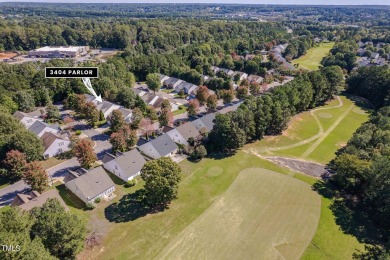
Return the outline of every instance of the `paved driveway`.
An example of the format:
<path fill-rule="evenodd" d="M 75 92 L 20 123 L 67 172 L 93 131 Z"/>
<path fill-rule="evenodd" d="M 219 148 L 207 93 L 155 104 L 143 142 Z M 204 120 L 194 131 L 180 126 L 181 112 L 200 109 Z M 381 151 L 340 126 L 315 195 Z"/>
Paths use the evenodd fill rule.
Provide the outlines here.
<path fill-rule="evenodd" d="M 58 178 L 65 177 L 65 176 L 69 169 L 70 170 L 74 169 L 81 166 L 80 165 L 79 162 L 78 162 L 76 157 L 75 157 L 71 159 L 55 166 L 47 170 L 47 172 L 50 176 L 52 178 Z"/>
<path fill-rule="evenodd" d="M 30 188 L 25 182 L 21 180 L 13 184 L 2 189 L 0 189 L 0 207 L 3 206 L 10 204 L 17 193 L 22 193 L 27 192 Z"/>

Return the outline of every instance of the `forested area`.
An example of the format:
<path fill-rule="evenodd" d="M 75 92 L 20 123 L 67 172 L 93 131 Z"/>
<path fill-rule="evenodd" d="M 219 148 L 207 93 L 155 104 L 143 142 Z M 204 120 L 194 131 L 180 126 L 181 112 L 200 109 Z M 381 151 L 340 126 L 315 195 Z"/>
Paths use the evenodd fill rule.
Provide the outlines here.
<path fill-rule="evenodd" d="M 335 186 L 330 188 L 334 193 L 336 199 L 332 206 L 336 219 L 344 231 L 355 236 L 361 241 L 370 245 L 365 253 L 358 253 L 354 256 L 359 259 L 388 259 L 390 255 L 389 243 L 390 227 L 390 191 L 389 187 L 390 181 L 390 109 L 389 105 L 390 77 L 390 69 L 386 66 L 381 67 L 365 67 L 353 72 L 347 80 L 347 92 L 367 98 L 378 110 L 373 112 L 369 121 L 361 126 L 354 134 L 346 146 L 339 151 L 336 158 L 328 165 L 336 172 L 331 176 L 329 184 Z"/>
<path fill-rule="evenodd" d="M 374 106 L 378 108 L 390 105 L 390 69 L 386 65 L 381 67 L 364 67 L 360 68 L 356 71 L 351 74 L 347 81 L 347 90 L 349 93 L 357 95 L 368 99 Z"/>
<path fill-rule="evenodd" d="M 356 51 L 358 47 L 357 43 L 353 40 L 349 40 L 347 41 L 337 42 L 331 50 L 330 55 L 329 55 L 322 60 L 322 65 L 325 66 L 330 66 L 335 65 L 339 66 L 344 69 L 350 71 L 355 67 L 356 57 Z"/>
<path fill-rule="evenodd" d="M 61 3 L 55 4 L 47 3 L 43 4 L 39 3 L 1 3 L 0 14 L 9 15 L 40 16 L 67 17 L 134 17 L 138 18 L 177 17 L 183 17 L 212 18 L 219 19 L 230 15 L 241 20 L 253 19 L 253 17 L 265 18 L 275 21 L 296 21 L 302 23 L 319 23 L 324 22 L 328 24 L 355 24 L 369 26 L 380 26 L 389 25 L 389 6 L 304 6 L 282 5 L 267 5 L 255 4 L 251 5 L 229 4 L 187 4 L 183 5 L 165 4 L 125 4 L 121 3 L 109 4 Z M 239 16 L 236 14 L 248 13 L 248 16 Z"/>
<path fill-rule="evenodd" d="M 209 136 L 210 141 L 213 150 L 224 152 L 233 152 L 242 147 L 245 143 L 254 141 L 263 138 L 264 135 L 276 135 L 285 130 L 291 116 L 306 110 L 323 104 L 339 92 L 339 88 L 343 81 L 343 74 L 340 67 L 333 66 L 323 68 L 319 71 L 313 71 L 300 76 L 285 85 L 274 88 L 270 93 L 256 97 L 252 96 L 247 98 L 241 106 L 235 111 L 224 114 L 217 115 L 214 127 Z"/>
<path fill-rule="evenodd" d="M 57 199 L 50 199 L 41 207 L 36 208 L 29 212 L 13 207 L 6 211 L 0 213 L 0 238 L 2 245 L 13 246 L 13 250 L 0 250 L 0 259 L 40 259 L 44 260 L 65 259 L 75 259 L 77 254 L 84 248 L 84 241 L 86 237 L 86 230 L 84 221 L 76 215 L 65 211 L 63 207 Z"/>

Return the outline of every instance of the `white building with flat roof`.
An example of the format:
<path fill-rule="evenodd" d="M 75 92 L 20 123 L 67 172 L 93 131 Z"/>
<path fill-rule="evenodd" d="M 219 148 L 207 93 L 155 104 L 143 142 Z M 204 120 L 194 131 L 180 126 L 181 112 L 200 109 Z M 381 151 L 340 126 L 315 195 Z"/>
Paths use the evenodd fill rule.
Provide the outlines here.
<path fill-rule="evenodd" d="M 41 57 L 48 58 L 73 58 L 81 55 L 85 55 L 89 49 L 89 46 L 52 46 L 54 47 L 49 46 L 45 46 L 45 47 L 40 48 L 30 51 L 29 50 L 28 56 L 33 57 L 31 56 L 43 58 Z"/>

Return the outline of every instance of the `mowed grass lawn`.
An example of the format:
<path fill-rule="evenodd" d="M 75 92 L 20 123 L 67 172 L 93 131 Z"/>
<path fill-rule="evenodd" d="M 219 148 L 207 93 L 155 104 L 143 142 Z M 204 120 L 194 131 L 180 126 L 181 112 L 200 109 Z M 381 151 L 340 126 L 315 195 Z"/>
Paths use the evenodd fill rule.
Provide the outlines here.
<path fill-rule="evenodd" d="M 307 160 L 325 164 L 334 158 L 337 150 L 343 147 L 360 125 L 368 120 L 368 113 L 356 105 L 353 100 L 346 96 L 340 96 L 342 103 L 341 107 L 337 99 L 331 101 L 327 104 L 311 114 L 309 111 L 305 112 L 293 117 L 288 127 L 281 136 L 267 137 L 260 141 L 248 146 L 256 152 L 262 155 L 288 157 Z"/>
<path fill-rule="evenodd" d="M 299 259 L 310 242 L 317 228 L 321 201 L 319 195 L 311 189 L 309 185 L 290 176 L 259 168 L 249 168 L 240 172 L 236 179 L 226 192 L 221 195 L 206 211 L 172 240 L 156 258 L 161 259 L 290 259 Z"/>
<path fill-rule="evenodd" d="M 245 208 L 242 216 L 250 217 L 242 221 L 254 221 L 253 228 L 263 218 L 267 217 L 270 219 L 283 217 L 276 209 L 283 210 L 284 207 L 291 207 L 284 203 L 289 200 L 289 196 L 301 196 L 301 198 L 308 196 L 307 213 L 313 207 L 313 194 L 310 190 L 310 185 L 302 182 L 300 185 L 306 186 L 301 195 L 291 195 L 297 193 L 287 184 L 287 180 L 297 182 L 290 177 L 297 176 L 301 179 L 305 179 L 309 177 L 279 167 L 269 162 L 244 151 L 240 151 L 234 156 L 218 159 L 205 159 L 198 163 L 185 161 L 180 164 L 183 171 L 183 179 L 180 184 L 179 189 L 178 199 L 172 202 L 169 209 L 161 212 L 126 221 L 111 222 L 108 233 L 104 238 L 102 245 L 93 250 L 84 252 L 84 255 L 91 259 L 149 259 L 158 258 L 159 254 L 185 229 L 217 201 L 223 196 L 237 177 L 246 173 L 241 171 L 252 168 L 263 168 L 279 173 L 271 173 L 277 175 L 283 174 L 291 176 L 283 176 L 285 184 L 281 185 L 287 189 L 284 193 L 278 188 L 281 182 L 273 179 L 268 180 L 268 187 L 262 186 L 261 181 L 267 182 L 266 178 L 262 180 L 252 176 L 244 182 L 238 181 L 228 193 L 228 198 L 235 192 L 239 197 L 242 192 L 243 198 L 252 197 L 252 203 Z M 269 197 L 261 198 L 257 190 L 260 186 L 267 190 L 279 191 L 273 196 L 282 196 L 278 199 L 266 203 Z M 293 237 L 301 231 L 295 229 L 293 234 L 286 235 L 293 230 L 283 230 L 275 233 L 275 241 L 282 241 L 282 237 Z M 285 226 L 289 220 L 296 219 L 300 213 L 292 211 L 284 221 Z M 249 183 L 256 180 L 258 188 L 252 186 L 248 192 L 245 183 Z M 215 225 L 223 219 L 214 219 L 209 225 Z M 259 237 L 259 233 L 251 239 L 253 244 Z M 304 246 L 297 244 L 298 251 L 302 252 Z M 254 246 L 249 254 L 256 253 L 258 249 Z M 288 254 L 286 247 L 280 246 L 280 250 Z M 295 201 L 295 205 L 299 208 L 302 202 Z M 316 213 L 318 218 L 320 212 L 318 204 Z M 225 214 L 225 222 L 232 215 Z M 311 230 L 308 234 L 314 234 L 315 226 Z M 299 255 L 293 252 L 297 249 L 291 249 L 291 254 Z M 237 240 L 237 246 L 244 242 Z M 256 203 L 262 203 L 263 207 L 259 207 Z M 195 254 L 186 259 L 195 258 Z M 232 228 L 226 225 L 226 229 Z M 265 196 L 265 192 L 260 194 Z M 240 235 L 238 239 L 243 239 Z M 256 207 L 252 209 L 251 205 Z"/>
<path fill-rule="evenodd" d="M 310 70 L 318 70 L 321 60 L 329 53 L 330 49 L 334 46 L 335 42 L 328 42 L 324 43 L 321 43 L 319 46 L 309 49 L 305 55 L 299 58 L 292 61 L 292 64 L 299 64 L 299 68 L 304 68 Z"/>

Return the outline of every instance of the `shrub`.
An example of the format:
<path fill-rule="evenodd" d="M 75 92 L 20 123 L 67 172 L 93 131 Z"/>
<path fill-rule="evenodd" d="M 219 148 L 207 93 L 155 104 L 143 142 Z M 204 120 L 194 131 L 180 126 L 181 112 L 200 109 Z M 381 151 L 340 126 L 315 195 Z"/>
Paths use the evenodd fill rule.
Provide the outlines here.
<path fill-rule="evenodd" d="M 101 202 L 101 198 L 99 197 L 95 199 L 95 203 L 100 203 Z"/>
<path fill-rule="evenodd" d="M 94 203 L 90 202 L 89 201 L 86 205 L 86 207 L 88 210 L 92 210 L 96 208 L 96 205 Z"/>
<path fill-rule="evenodd" d="M 76 135 L 80 135 L 81 134 L 81 130 L 76 130 L 75 133 Z"/>
<path fill-rule="evenodd" d="M 125 186 L 127 187 L 131 187 L 136 185 L 137 184 L 137 180 L 135 179 L 131 179 L 133 180 L 128 180 L 130 181 L 126 182 Z"/>

